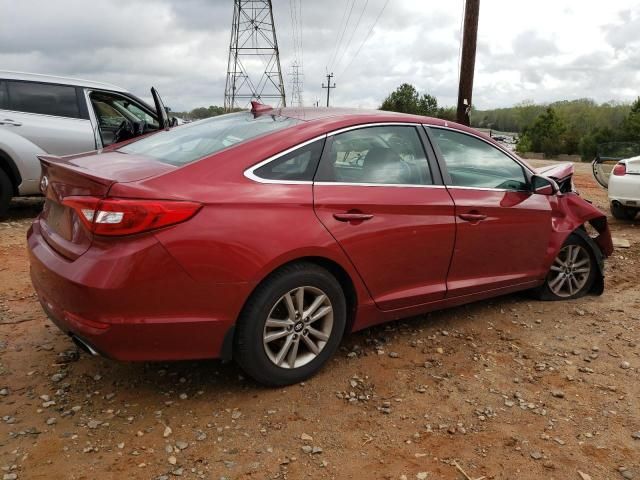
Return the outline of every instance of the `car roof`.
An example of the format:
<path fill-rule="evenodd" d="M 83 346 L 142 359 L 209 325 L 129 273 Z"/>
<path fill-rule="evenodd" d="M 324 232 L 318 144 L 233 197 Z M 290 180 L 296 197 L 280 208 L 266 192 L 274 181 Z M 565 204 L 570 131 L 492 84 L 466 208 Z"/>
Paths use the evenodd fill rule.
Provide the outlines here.
<path fill-rule="evenodd" d="M 50 75 L 33 73 L 10 71 L 0 70 L 0 79 L 11 80 L 17 80 L 66 85 L 100 89 L 121 92 L 127 92 L 126 89 L 108 83 L 89 80 Z"/>
<path fill-rule="evenodd" d="M 434 126 L 447 127 L 480 136 L 499 146 L 499 144 L 482 132 L 455 122 L 442 119 L 418 115 L 387 111 L 370 109 L 319 107 L 292 107 L 288 108 L 279 108 L 275 112 L 280 115 L 295 118 L 310 123 L 331 125 L 339 122 L 354 125 L 370 123 L 397 122 L 417 123 Z M 267 111 L 263 114 L 273 114 L 274 111 Z"/>

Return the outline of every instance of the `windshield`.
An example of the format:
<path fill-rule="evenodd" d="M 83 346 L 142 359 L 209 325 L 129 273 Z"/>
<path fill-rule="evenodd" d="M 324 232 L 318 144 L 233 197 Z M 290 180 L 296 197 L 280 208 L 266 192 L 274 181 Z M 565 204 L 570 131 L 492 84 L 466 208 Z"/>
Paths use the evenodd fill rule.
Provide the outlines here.
<path fill-rule="evenodd" d="M 258 136 L 298 124 L 301 120 L 275 115 L 263 115 L 256 117 L 247 111 L 214 117 L 182 126 L 166 131 L 159 132 L 122 147 L 117 150 L 124 153 L 144 155 L 175 166 L 181 166 L 207 156 L 231 146 Z"/>

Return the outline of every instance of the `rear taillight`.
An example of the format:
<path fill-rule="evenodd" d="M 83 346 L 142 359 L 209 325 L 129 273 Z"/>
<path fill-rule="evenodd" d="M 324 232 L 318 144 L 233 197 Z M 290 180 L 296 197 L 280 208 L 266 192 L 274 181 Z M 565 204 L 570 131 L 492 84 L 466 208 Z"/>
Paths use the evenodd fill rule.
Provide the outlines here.
<path fill-rule="evenodd" d="M 611 174 L 618 176 L 624 176 L 626 173 L 626 165 L 623 163 L 617 163 L 613 169 Z"/>
<path fill-rule="evenodd" d="M 176 224 L 184 221 L 195 215 L 201 207 L 200 203 L 185 201 L 108 198 L 102 199 L 97 197 L 83 196 L 71 196 L 64 198 L 62 203 L 75 211 L 82 222 L 91 232 L 97 235 L 118 236 L 136 234 Z"/>

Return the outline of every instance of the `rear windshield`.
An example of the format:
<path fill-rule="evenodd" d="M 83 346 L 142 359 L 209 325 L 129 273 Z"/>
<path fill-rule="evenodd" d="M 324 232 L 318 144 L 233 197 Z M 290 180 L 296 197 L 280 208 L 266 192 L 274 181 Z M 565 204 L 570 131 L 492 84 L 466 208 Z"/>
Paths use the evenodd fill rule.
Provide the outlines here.
<path fill-rule="evenodd" d="M 166 131 L 159 132 L 122 147 L 118 151 L 131 154 L 137 154 L 147 156 L 168 164 L 179 166 L 184 165 L 212 154 L 228 147 L 264 134 L 289 127 L 301 122 L 300 120 L 276 115 L 261 115 L 257 117 L 248 112 L 241 112 L 214 117 L 199 121 Z"/>

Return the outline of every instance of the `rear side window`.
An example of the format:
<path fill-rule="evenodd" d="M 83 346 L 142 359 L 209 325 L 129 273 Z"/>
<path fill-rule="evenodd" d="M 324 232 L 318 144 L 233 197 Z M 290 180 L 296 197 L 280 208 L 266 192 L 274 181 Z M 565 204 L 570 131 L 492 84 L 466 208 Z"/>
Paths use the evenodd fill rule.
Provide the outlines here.
<path fill-rule="evenodd" d="M 426 156 L 420 139 L 415 127 L 407 126 L 388 125 L 361 128 L 334 135 L 332 139 L 331 147 L 327 146 L 328 151 L 324 154 L 315 181 L 337 183 L 413 185 L 432 185 L 432 180 Z"/>
<path fill-rule="evenodd" d="M 78 102 L 75 87 L 40 83 L 15 81 L 8 81 L 9 109 L 22 112 L 74 118 L 80 118 Z"/>
<path fill-rule="evenodd" d="M 168 164 L 179 166 L 187 164 L 215 153 L 226 148 L 257 137 L 298 124 L 300 120 L 277 115 L 261 115 L 257 117 L 248 112 L 242 112 L 223 115 L 185 125 L 148 136 L 122 147 L 118 151 L 125 153 L 143 155 Z"/>
<path fill-rule="evenodd" d="M 320 158 L 325 139 L 324 138 L 299 148 L 268 163 L 254 170 L 254 175 L 263 179 L 281 181 L 312 181 Z"/>
<path fill-rule="evenodd" d="M 8 97 L 6 87 L 6 82 L 2 80 L 0 80 L 0 109 L 8 109 Z"/>

